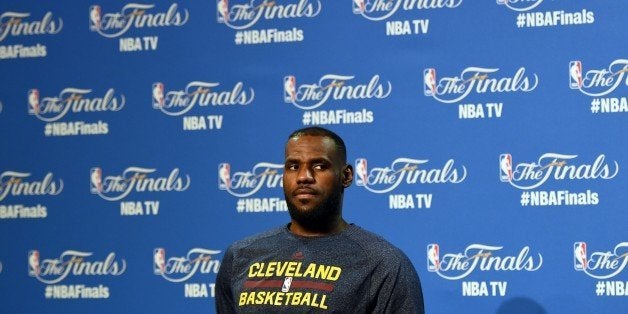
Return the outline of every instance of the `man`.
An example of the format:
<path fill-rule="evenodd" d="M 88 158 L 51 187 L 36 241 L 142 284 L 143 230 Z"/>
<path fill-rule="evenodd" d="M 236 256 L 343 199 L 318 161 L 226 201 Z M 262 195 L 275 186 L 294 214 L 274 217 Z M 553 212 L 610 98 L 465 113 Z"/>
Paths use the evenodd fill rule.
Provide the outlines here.
<path fill-rule="evenodd" d="M 295 312 L 328 311 L 342 313 L 423 313 L 423 300 L 418 274 L 405 254 L 382 238 L 355 225 L 347 223 L 342 216 L 342 202 L 345 188 L 349 187 L 353 180 L 353 169 L 346 161 L 346 149 L 343 140 L 333 132 L 319 127 L 310 127 L 295 131 L 289 137 L 285 150 L 285 163 L 283 179 L 283 188 L 291 219 L 288 225 L 234 243 L 227 249 L 217 277 L 216 292 L 216 308 L 219 313 L 250 312 Z"/>

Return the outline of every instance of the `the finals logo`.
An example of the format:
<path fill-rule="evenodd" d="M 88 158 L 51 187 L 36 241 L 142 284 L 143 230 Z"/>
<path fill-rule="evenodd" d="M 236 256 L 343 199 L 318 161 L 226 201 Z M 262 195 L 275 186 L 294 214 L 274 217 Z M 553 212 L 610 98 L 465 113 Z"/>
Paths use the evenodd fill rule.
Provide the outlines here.
<path fill-rule="evenodd" d="M 41 20 L 29 21 L 31 14 L 29 13 L 15 12 L 4 12 L 0 14 L 0 42 L 9 36 L 18 37 L 18 36 L 41 35 L 49 34 L 54 35 L 59 33 L 63 27 L 63 20 L 60 18 L 55 19 L 50 11 L 46 13 Z"/>
<path fill-rule="evenodd" d="M 521 67 L 511 76 L 497 76 L 500 68 L 467 67 L 461 72 L 459 76 L 446 76 L 438 78 L 436 68 L 428 68 L 423 71 L 423 92 L 425 96 L 431 97 L 442 103 L 453 103 L 460 102 L 473 92 L 478 94 L 491 93 L 530 92 L 537 88 L 539 81 L 537 74 L 530 75 L 526 73 L 526 67 Z"/>
<path fill-rule="evenodd" d="M 197 105 L 201 107 L 212 106 L 227 106 L 240 105 L 245 106 L 251 104 L 255 97 L 255 90 L 250 86 L 247 90 L 243 82 L 237 82 L 233 87 L 221 90 L 220 83 L 216 82 L 193 81 L 187 84 L 184 90 L 177 90 L 165 91 L 165 85 L 161 82 L 152 83 L 152 107 L 161 111 L 165 114 L 171 116 L 179 116 L 185 114 Z"/>
<path fill-rule="evenodd" d="M 534 9 L 540 5 L 543 1 L 544 0 L 496 0 L 498 5 L 503 5 L 509 9 L 514 11 L 521 12 L 529 11 Z"/>
<path fill-rule="evenodd" d="M 189 18 L 189 13 L 187 9 L 181 10 L 176 2 L 171 4 L 166 12 L 154 12 L 155 4 L 147 4 L 129 3 L 122 7 L 121 12 L 104 13 L 100 5 L 92 5 L 89 9 L 89 29 L 107 38 L 113 38 L 118 37 L 128 32 L 131 27 L 138 28 L 177 27 L 186 24 Z"/>
<path fill-rule="evenodd" d="M 225 25 L 232 29 L 239 30 L 247 29 L 258 23 L 262 18 L 266 20 L 304 18 L 311 18 L 315 17 L 321 12 L 322 6 L 320 0 L 291 0 L 278 1 L 272 0 L 247 0 L 243 1 L 227 0 L 216 0 L 217 22 Z"/>
<path fill-rule="evenodd" d="M 610 251 L 589 252 L 588 246 L 586 242 L 575 242 L 573 247 L 574 265 L 574 269 L 584 273 L 593 278 L 600 280 L 608 279 L 616 276 L 624 270 L 628 265 L 628 242 L 623 242 L 616 245 L 611 253 Z"/>
<path fill-rule="evenodd" d="M 125 96 L 121 94 L 118 96 L 113 88 L 108 89 L 102 97 L 91 97 L 87 96 L 93 91 L 90 89 L 85 89 L 70 87 L 64 89 L 55 97 L 41 97 L 39 89 L 30 89 L 28 92 L 28 114 L 36 116 L 40 120 L 46 122 L 54 122 L 64 117 L 69 113 L 105 112 L 106 111 L 116 112 L 124 108 L 126 101 Z"/>
<path fill-rule="evenodd" d="M 118 276 L 124 273 L 126 269 L 126 260 L 117 257 L 115 252 L 109 253 L 104 260 L 92 260 L 93 253 L 74 250 L 65 250 L 58 258 L 42 259 L 38 250 L 31 250 L 28 254 L 28 275 L 35 278 L 39 281 L 46 284 L 56 284 L 71 276 Z"/>
<path fill-rule="evenodd" d="M 543 258 L 541 254 L 537 252 L 537 256 L 530 254 L 530 249 L 527 245 L 521 249 L 517 255 L 501 255 L 502 246 L 496 246 L 481 244 L 472 244 L 466 247 L 464 251 L 459 253 L 447 253 L 443 254 L 439 244 L 433 243 L 427 245 L 427 271 L 436 273 L 440 277 L 449 280 L 457 280 L 465 278 L 475 271 L 512 272 L 518 272 L 522 271 L 533 272 L 539 270 L 543 263 Z"/>
<path fill-rule="evenodd" d="M 166 257 L 166 252 L 164 248 L 155 248 L 153 255 L 153 271 L 155 275 L 158 275 L 171 282 L 185 282 L 197 273 L 206 274 L 217 274 L 220 264 L 220 260 L 215 257 L 222 252 L 219 250 L 213 250 L 202 248 L 193 248 L 184 256 L 180 256 Z"/>
<path fill-rule="evenodd" d="M 606 68 L 598 69 L 584 70 L 582 61 L 578 60 L 569 62 L 569 88 L 577 90 L 588 96 L 595 97 L 605 96 L 618 89 L 620 85 L 628 86 L 628 63 L 628 59 L 616 59 Z"/>
<path fill-rule="evenodd" d="M 325 74 L 315 83 L 298 84 L 297 79 L 294 75 L 285 76 L 283 80 L 284 90 L 284 102 L 291 104 L 298 108 L 305 110 L 315 109 L 321 106 L 330 100 L 340 101 L 345 100 L 368 99 L 383 99 L 388 97 L 391 93 L 392 89 L 392 85 L 390 81 L 383 81 L 378 74 L 372 76 L 367 82 L 361 83 L 354 83 L 355 76 L 349 75 Z"/>
<path fill-rule="evenodd" d="M 63 180 L 59 179 L 55 179 L 53 173 L 47 173 L 42 180 L 28 180 L 32 173 L 28 173 L 13 171 L 5 171 L 0 174 L 0 201 L 4 200 L 9 195 L 16 197 L 24 196 L 47 195 L 55 196 L 60 194 L 64 188 Z"/>
<path fill-rule="evenodd" d="M 451 9 L 456 8 L 462 4 L 463 0 L 442 0 L 438 1 L 410 0 L 352 0 L 352 10 L 354 14 L 360 15 L 365 18 L 372 21 L 379 21 L 387 19 L 397 12 L 401 9 L 405 11 L 413 10 L 436 9 L 448 8 Z"/>
<path fill-rule="evenodd" d="M 248 197 L 258 192 L 262 187 L 273 188 L 282 187 L 283 170 L 284 164 L 275 164 L 267 162 L 260 162 L 254 166 L 251 171 L 231 171 L 231 165 L 228 163 L 221 163 L 218 167 L 218 186 L 220 190 L 224 190 L 236 197 Z"/>
<path fill-rule="evenodd" d="M 606 162 L 606 156 L 603 154 L 598 155 L 594 161 L 588 164 L 584 163 L 579 165 L 574 162 L 578 155 L 570 155 L 554 153 L 546 153 L 540 156 L 537 161 L 531 162 L 522 162 L 514 164 L 512 155 L 507 153 L 499 156 L 499 167 L 500 181 L 507 183 L 518 189 L 525 190 L 529 190 L 537 188 L 552 178 L 557 181 L 564 180 L 591 180 L 598 179 L 609 180 L 615 178 L 619 170 L 619 166 L 616 160 L 611 163 Z"/>
<path fill-rule="evenodd" d="M 467 170 L 465 166 L 457 166 L 454 160 L 450 159 L 440 168 L 431 168 L 427 166 L 429 159 L 414 159 L 401 157 L 394 160 L 389 167 L 376 167 L 368 168 L 368 163 L 366 158 L 358 158 L 355 162 L 356 186 L 360 186 L 373 193 L 381 194 L 390 192 L 397 188 L 401 183 L 412 184 L 443 184 L 448 183 L 457 184 L 463 182 L 466 178 L 467 174 Z"/>
<path fill-rule="evenodd" d="M 122 175 L 113 175 L 103 176 L 103 170 L 99 167 L 93 167 L 90 172 L 90 189 L 92 194 L 95 194 L 108 201 L 117 201 L 123 199 L 132 192 L 182 192 L 189 188 L 191 181 L 190 176 L 181 174 L 179 168 L 174 168 L 167 177 L 158 177 L 153 175 L 157 169 L 137 167 L 129 167 L 123 171 Z"/>

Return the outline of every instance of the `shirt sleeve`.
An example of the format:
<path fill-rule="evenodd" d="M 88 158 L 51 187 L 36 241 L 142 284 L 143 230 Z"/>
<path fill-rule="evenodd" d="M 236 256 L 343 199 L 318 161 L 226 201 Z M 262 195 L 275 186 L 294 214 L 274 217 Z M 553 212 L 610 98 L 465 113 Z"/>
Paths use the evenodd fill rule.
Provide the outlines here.
<path fill-rule="evenodd" d="M 376 292 L 376 303 L 373 313 L 424 313 L 424 307 L 422 291 L 418 275 L 414 267 L 405 254 L 401 253 L 397 263 L 383 263 L 380 265 L 387 269 L 380 269 L 380 273 L 384 275 Z"/>
<path fill-rule="evenodd" d="M 231 247 L 227 249 L 227 250 L 221 263 L 216 280 L 216 293 L 215 304 L 217 313 L 235 313 L 235 303 L 231 287 L 233 256 L 233 254 Z"/>

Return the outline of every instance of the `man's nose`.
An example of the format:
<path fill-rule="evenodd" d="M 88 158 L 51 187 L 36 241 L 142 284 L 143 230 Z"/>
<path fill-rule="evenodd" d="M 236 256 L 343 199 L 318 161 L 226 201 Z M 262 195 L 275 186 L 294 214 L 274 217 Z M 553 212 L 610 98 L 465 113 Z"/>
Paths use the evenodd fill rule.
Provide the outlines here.
<path fill-rule="evenodd" d="M 297 183 L 313 182 L 314 180 L 312 173 L 312 171 L 307 167 L 300 167 L 297 176 Z"/>

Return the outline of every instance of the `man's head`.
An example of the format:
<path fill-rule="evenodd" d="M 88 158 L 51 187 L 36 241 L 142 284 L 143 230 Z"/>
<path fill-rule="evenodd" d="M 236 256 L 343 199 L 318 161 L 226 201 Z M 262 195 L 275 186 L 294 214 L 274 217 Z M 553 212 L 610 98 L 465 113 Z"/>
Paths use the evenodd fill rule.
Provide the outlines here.
<path fill-rule="evenodd" d="M 310 127 L 295 131 L 289 136 L 285 151 L 285 162 L 283 180 L 284 193 L 293 224 L 300 228 L 316 233 L 323 233 L 335 230 L 340 222 L 345 223 L 342 219 L 342 198 L 344 189 L 352 184 L 353 176 L 353 168 L 346 163 L 346 149 L 343 140 L 336 134 L 328 130 L 318 127 Z"/>

